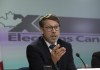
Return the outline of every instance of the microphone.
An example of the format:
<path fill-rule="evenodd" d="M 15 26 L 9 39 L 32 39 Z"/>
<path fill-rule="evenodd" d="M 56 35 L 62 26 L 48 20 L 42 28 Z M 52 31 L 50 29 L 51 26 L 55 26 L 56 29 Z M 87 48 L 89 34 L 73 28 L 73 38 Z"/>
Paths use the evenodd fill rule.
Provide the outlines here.
<path fill-rule="evenodd" d="M 76 55 L 79 59 L 80 57 L 80 59 L 84 65 L 85 68 L 87 68 L 87 67 L 85 63 L 80 56 L 79 52 L 78 54 L 77 52 Z"/>

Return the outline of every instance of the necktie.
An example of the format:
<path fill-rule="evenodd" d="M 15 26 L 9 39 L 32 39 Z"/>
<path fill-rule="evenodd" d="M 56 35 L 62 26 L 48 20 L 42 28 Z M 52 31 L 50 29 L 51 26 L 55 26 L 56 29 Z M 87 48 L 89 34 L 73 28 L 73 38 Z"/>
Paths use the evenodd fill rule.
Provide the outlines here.
<path fill-rule="evenodd" d="M 52 50 L 56 45 L 51 45 L 48 47 Z M 57 64 L 55 66 L 56 70 L 60 70 Z"/>
<path fill-rule="evenodd" d="M 50 45 L 49 48 L 52 49 L 57 45 Z"/>

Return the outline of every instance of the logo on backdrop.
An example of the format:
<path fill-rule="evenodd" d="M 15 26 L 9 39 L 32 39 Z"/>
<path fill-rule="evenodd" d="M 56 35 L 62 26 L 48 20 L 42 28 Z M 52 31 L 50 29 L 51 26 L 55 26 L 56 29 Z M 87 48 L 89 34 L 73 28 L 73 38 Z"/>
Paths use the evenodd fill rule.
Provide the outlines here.
<path fill-rule="evenodd" d="M 37 35 L 38 37 L 37 33 L 39 33 L 38 21 L 40 17 L 39 15 L 28 15 L 24 17 L 22 14 L 16 14 L 10 11 L 11 12 L 6 13 L 6 17 L 4 18 L 5 17 L 0 17 L 0 24 L 6 28 L 7 27 L 9 27 L 8 34 L 8 41 L 28 41 L 36 39 Z"/>
<path fill-rule="evenodd" d="M 38 15 L 28 15 L 24 17 L 23 15 L 19 14 L 12 13 L 11 11 L 7 13 L 6 14 L 6 18 L 2 17 L 0 17 L 0 24 L 1 24 L 5 27 L 12 27 L 12 29 L 8 31 L 11 32 L 23 32 L 25 29 L 28 33 L 29 32 L 39 31 L 39 29 L 37 25 L 36 26 L 38 19 L 39 21 L 40 16 Z M 11 22 L 9 24 L 6 22 Z"/>
<path fill-rule="evenodd" d="M 78 42 L 100 42 L 100 33 L 99 29 L 100 31 L 99 25 L 100 27 L 100 19 L 96 19 L 82 18 L 65 17 L 64 17 L 59 17 L 61 20 L 61 39 L 62 39 L 69 42 L 77 41 Z M 10 11 L 4 15 L 6 16 L 4 17 L 0 17 L 0 25 L 2 25 L 5 29 L 6 27 L 9 28 L 8 33 L 8 41 L 32 41 L 38 38 L 39 35 L 40 37 L 39 26 L 38 27 L 39 18 L 42 16 L 38 15 L 28 15 L 24 16 L 21 14 L 16 14 L 11 11 Z"/>

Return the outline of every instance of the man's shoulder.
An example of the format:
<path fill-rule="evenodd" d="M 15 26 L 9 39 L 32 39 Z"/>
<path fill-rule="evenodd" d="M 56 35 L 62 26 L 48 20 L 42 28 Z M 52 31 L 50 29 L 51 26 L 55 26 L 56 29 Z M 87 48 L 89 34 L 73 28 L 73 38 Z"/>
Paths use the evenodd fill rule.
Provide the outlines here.
<path fill-rule="evenodd" d="M 58 39 L 58 43 L 59 42 L 67 44 L 72 44 L 61 39 Z"/>
<path fill-rule="evenodd" d="M 34 45 L 40 45 L 41 41 L 41 37 L 38 37 L 36 40 L 32 41 L 29 45 L 33 46 Z"/>
<path fill-rule="evenodd" d="M 34 49 L 32 48 L 36 49 L 34 48 L 39 48 L 40 47 L 42 43 L 40 42 L 42 42 L 40 37 L 38 37 L 38 38 L 30 43 L 27 47 L 28 48 Z"/>
<path fill-rule="evenodd" d="M 94 51 L 93 56 L 96 56 L 100 57 L 100 51 L 96 52 L 95 53 Z"/>
<path fill-rule="evenodd" d="M 71 46 L 71 43 L 65 41 L 61 39 L 58 39 L 58 44 L 60 44 L 66 46 Z"/>

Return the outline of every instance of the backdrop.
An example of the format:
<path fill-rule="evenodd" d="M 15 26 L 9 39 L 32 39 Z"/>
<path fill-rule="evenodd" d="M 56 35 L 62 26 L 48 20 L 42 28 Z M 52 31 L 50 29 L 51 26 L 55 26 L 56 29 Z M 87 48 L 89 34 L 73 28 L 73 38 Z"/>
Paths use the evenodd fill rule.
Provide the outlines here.
<path fill-rule="evenodd" d="M 76 53 L 80 53 L 80 55 L 81 57 L 88 66 L 91 67 L 91 60 L 93 52 L 99 51 L 100 49 L 100 27 L 99 29 L 100 23 L 100 16 L 99 11 L 100 13 L 99 5 L 100 1 L 98 0 L 86 0 L 82 1 L 78 0 L 74 1 L 75 0 L 69 0 L 63 1 L 65 0 L 60 1 L 58 0 L 57 2 L 55 1 L 49 1 L 45 0 L 37 1 L 39 0 L 34 1 L 30 0 L 31 1 L 23 0 L 15 0 L 17 1 L 9 0 L 1 0 L 0 3 L 0 12 L 1 10 L 0 17 L 0 53 L 2 53 L 2 60 L 4 65 L 4 69 L 18 69 L 24 67 L 28 67 L 28 64 L 26 56 L 26 49 L 27 45 L 38 38 L 41 34 L 39 31 L 38 21 L 41 16 L 49 13 L 57 15 L 60 18 L 61 22 L 61 34 L 60 38 L 68 42 L 72 43 L 73 53 L 75 65 L 76 65 L 78 69 L 80 67 L 84 67 L 84 66 L 80 60 L 80 59 L 76 57 Z"/>

